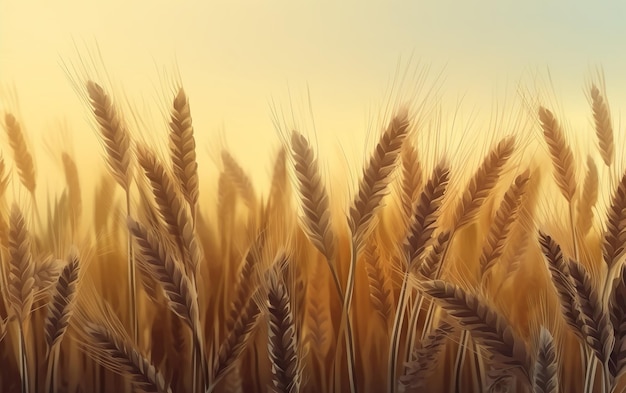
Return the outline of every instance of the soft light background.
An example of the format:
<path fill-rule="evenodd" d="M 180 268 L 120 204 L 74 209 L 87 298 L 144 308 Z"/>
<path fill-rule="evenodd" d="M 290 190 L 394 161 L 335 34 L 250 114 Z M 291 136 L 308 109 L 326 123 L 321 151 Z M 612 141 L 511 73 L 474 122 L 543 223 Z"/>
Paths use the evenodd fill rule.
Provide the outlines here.
<path fill-rule="evenodd" d="M 492 109 L 505 97 L 513 97 L 519 84 L 531 87 L 537 80 L 545 87 L 549 68 L 555 87 L 554 93 L 573 127 L 570 132 L 592 134 L 589 109 L 584 88 L 598 65 L 603 68 L 618 133 L 620 110 L 626 103 L 626 23 L 626 2 L 480 0 L 476 1 L 429 0 L 425 1 L 129 1 L 68 1 L 0 0 L 0 81 L 4 98 L 15 88 L 23 121 L 35 146 L 40 180 L 45 181 L 47 153 L 41 139 L 63 147 L 56 136 L 63 121 L 71 132 L 84 179 L 103 155 L 93 130 L 89 128 L 85 106 L 73 90 L 63 68 L 99 46 L 107 73 L 131 100 L 157 104 L 165 82 L 178 72 L 190 97 L 205 186 L 215 187 L 216 178 L 208 178 L 222 147 L 227 147 L 260 187 L 268 179 L 279 139 L 272 117 L 272 108 L 282 109 L 290 116 L 290 104 L 308 135 L 313 135 L 307 97 L 310 93 L 320 152 L 330 175 L 345 171 L 354 157 L 363 157 L 367 133 L 378 130 L 378 119 L 394 79 L 400 79 L 403 68 L 431 67 L 425 86 L 438 85 L 444 104 L 444 118 L 450 118 L 460 102 L 460 119 L 478 131 L 488 124 Z M 8 145 L 2 144 L 2 154 L 9 156 Z M 407 84 L 403 89 L 410 92 L 417 88 Z"/>

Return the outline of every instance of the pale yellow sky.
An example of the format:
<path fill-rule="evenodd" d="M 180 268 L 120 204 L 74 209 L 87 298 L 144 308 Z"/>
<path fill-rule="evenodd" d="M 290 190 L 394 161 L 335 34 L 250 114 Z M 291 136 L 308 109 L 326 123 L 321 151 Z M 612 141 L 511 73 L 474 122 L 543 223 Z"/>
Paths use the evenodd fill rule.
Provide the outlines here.
<path fill-rule="evenodd" d="M 307 113 L 307 87 L 309 91 L 323 160 L 345 165 L 342 148 L 350 161 L 363 155 L 366 131 L 378 130 L 369 126 L 385 103 L 398 66 L 417 68 L 420 63 L 431 68 L 425 86 L 437 85 L 444 104 L 444 128 L 449 127 L 455 107 L 463 96 L 460 116 L 455 125 L 460 131 L 469 127 L 461 121 L 476 119 L 470 128 L 484 132 L 495 102 L 514 95 L 518 82 L 531 88 L 535 74 L 546 80 L 549 67 L 555 84 L 557 98 L 576 127 L 573 132 L 590 132 L 590 116 L 583 90 L 596 65 L 604 67 L 609 98 L 616 120 L 626 100 L 626 56 L 623 49 L 625 2 L 544 1 L 448 0 L 408 1 L 220 1 L 86 1 L 0 0 L 0 81 L 3 99 L 15 87 L 25 125 L 32 137 L 52 139 L 62 120 L 74 134 L 77 155 L 85 169 L 102 154 L 86 119 L 88 114 L 65 74 L 63 65 L 73 64 L 98 46 L 109 77 L 132 101 L 154 106 L 163 99 L 162 85 L 178 70 L 190 98 L 203 169 L 215 166 L 206 158 L 226 145 L 259 185 L 268 174 L 279 140 L 271 119 L 272 102 L 288 111 L 292 102 L 298 120 L 310 135 L 312 123 Z M 407 94 L 417 89 L 408 83 L 402 87 Z M 206 178 L 204 186 L 214 186 L 216 179 Z M 39 153 L 44 154 L 41 142 L 35 142 Z M 4 101 L 0 109 L 12 109 Z"/>

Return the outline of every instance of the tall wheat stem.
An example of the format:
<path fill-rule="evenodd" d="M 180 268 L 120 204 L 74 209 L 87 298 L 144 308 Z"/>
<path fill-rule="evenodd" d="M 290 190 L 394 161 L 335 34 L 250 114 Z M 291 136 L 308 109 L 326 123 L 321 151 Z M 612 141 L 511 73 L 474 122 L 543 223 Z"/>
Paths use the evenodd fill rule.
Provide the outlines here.
<path fill-rule="evenodd" d="M 132 235 L 129 230 L 127 239 L 128 255 L 128 276 L 129 282 L 130 304 L 130 313 L 131 329 L 133 336 L 133 342 L 137 345 L 139 345 L 138 319 L 136 307 L 136 277 L 135 262 L 133 244 Z M 128 218 L 131 214 L 130 201 L 130 191 L 126 190 L 126 210 Z"/>
<path fill-rule="evenodd" d="M 19 343 L 20 367 L 21 379 L 21 393 L 29 393 L 29 380 L 28 365 L 26 351 L 26 344 L 25 346 L 23 323 L 19 321 L 19 334 L 20 338 Z"/>
<path fill-rule="evenodd" d="M 354 288 L 357 254 L 357 248 L 354 239 L 351 240 L 350 255 L 350 264 L 345 293 L 342 310 L 342 317 L 340 325 L 339 334 L 344 333 L 346 348 L 348 374 L 351 393 L 357 392 L 356 380 L 355 379 L 356 369 L 354 347 L 354 338 L 352 329 L 350 312 Z"/>
<path fill-rule="evenodd" d="M 409 273 L 408 269 L 404 274 L 398 303 L 396 310 L 392 331 L 391 342 L 390 340 L 391 346 L 389 350 L 388 375 L 388 392 L 395 393 L 397 389 L 396 375 L 397 369 L 397 363 L 399 348 L 400 334 L 406 308 L 407 292 Z"/>

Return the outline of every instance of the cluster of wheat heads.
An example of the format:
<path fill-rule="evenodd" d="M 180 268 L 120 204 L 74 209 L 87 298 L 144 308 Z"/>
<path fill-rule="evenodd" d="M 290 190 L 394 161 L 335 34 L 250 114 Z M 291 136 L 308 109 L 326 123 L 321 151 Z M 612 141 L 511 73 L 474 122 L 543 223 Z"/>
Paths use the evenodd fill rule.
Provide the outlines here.
<path fill-rule="evenodd" d="M 595 207 L 601 198 L 601 173 L 592 155 L 586 159 L 584 182 L 577 181 L 578 162 L 562 125 L 550 108 L 534 107 L 535 125 L 552 165 L 551 181 L 533 162 L 521 163 L 519 137 L 507 136 L 494 143 L 467 181 L 452 181 L 456 172 L 447 156 L 423 163 L 425 146 L 416 146 L 414 120 L 407 109 L 397 111 L 384 127 L 364 167 L 357 188 L 344 215 L 333 214 L 333 198 L 313 147 L 303 133 L 293 129 L 276 155 L 269 195 L 259 198 L 248 175 L 227 150 L 222 152 L 215 210 L 202 204 L 190 103 L 182 86 L 175 91 L 169 112 L 167 154 L 132 135 L 122 109 L 100 84 L 88 80 L 83 86 L 109 169 L 97 186 L 92 216 L 86 219 L 76 161 L 67 151 L 59 154 L 67 185 L 64 194 L 48 201 L 47 214 L 43 219 L 36 199 L 37 173 L 22 123 L 12 112 L 2 118 L 18 179 L 33 203 L 10 199 L 7 191 L 13 179 L 2 155 L 0 162 L 0 285 L 0 390 L 4 392 L 300 392 L 470 392 L 620 392 L 626 363 L 626 269 L 622 264 L 626 237 L 626 175 L 615 177 L 616 151 L 610 113 L 604 89 L 591 85 L 590 96 L 598 150 L 612 192 L 605 213 Z M 555 185 L 568 213 L 544 217 L 538 212 L 544 188 Z"/>

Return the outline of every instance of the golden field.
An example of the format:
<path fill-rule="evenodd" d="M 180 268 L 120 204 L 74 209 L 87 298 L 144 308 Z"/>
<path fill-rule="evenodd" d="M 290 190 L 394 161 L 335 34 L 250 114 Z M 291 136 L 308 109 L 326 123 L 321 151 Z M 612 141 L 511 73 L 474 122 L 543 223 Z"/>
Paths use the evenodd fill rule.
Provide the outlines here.
<path fill-rule="evenodd" d="M 495 110 L 490 122 L 479 134 L 462 124 L 449 133 L 434 92 L 425 88 L 409 100 L 390 99 L 373 128 L 361 168 L 348 173 L 351 184 L 339 180 L 345 171 L 322 161 L 325 146 L 289 116 L 274 114 L 279 143 L 273 152 L 267 190 L 262 190 L 226 147 L 217 154 L 211 176 L 203 176 L 193 120 L 193 99 L 179 80 L 164 90 L 164 113 L 135 112 L 107 79 L 78 72 L 71 79 L 102 148 L 80 154 L 99 155 L 107 170 L 82 165 L 64 135 L 47 150 L 56 166 L 35 166 L 34 146 L 41 142 L 25 132 L 29 119 L 6 107 L 1 116 L 5 137 L 0 165 L 1 342 L 0 392 L 247 392 L 262 391 L 285 392 L 620 392 L 626 361 L 626 271 L 623 266 L 626 231 L 626 182 L 621 135 L 611 110 L 601 73 L 584 86 L 589 103 L 587 136 L 571 132 L 566 113 L 541 95 L 521 94 L 518 104 Z M 43 188 L 46 180 L 56 179 L 58 192 Z"/>

